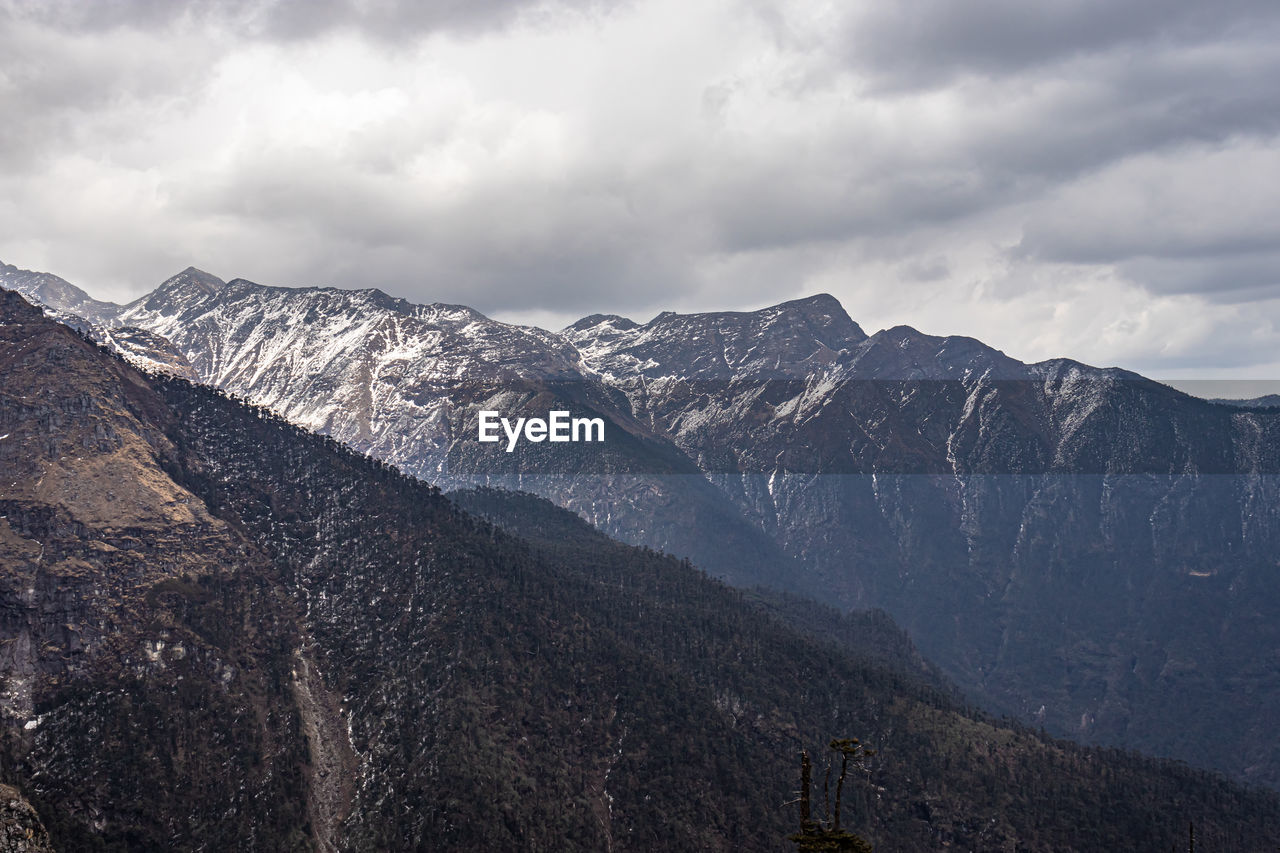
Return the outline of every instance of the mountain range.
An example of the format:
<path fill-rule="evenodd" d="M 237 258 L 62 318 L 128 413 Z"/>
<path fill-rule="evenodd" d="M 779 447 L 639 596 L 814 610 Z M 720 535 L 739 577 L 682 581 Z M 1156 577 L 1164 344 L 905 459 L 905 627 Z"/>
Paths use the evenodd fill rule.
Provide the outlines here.
<path fill-rule="evenodd" d="M 1063 359 L 1025 365 L 971 338 L 930 336 L 902 326 L 867 335 L 830 296 L 814 296 L 758 311 L 660 315 L 646 324 L 611 315 L 588 316 L 558 333 L 500 323 L 463 306 L 415 305 L 374 290 L 268 287 L 188 269 L 127 306 L 102 303 L 57 277 L 5 267 L 0 282 L 29 296 L 139 365 L 196 378 L 448 490 L 495 486 L 540 494 L 618 539 L 677 555 L 738 586 L 761 585 L 818 599 L 839 608 L 883 608 L 960 689 L 989 707 L 1081 741 L 1130 747 L 1226 771 L 1243 780 L 1280 786 L 1280 657 L 1280 412 L 1204 401 L 1124 370 L 1096 368 Z M 478 411 L 540 415 L 555 407 L 606 419 L 608 441 L 563 452 L 549 444 L 523 445 L 513 453 L 476 441 Z"/>
<path fill-rule="evenodd" d="M 1165 850 L 1194 830 L 1203 845 L 1257 850 L 1280 835 L 1280 796 L 1180 764 L 1070 744 L 966 708 L 883 614 L 846 615 L 799 599 L 739 593 L 674 557 L 610 540 L 578 517 L 532 495 L 482 488 L 443 495 L 432 486 L 214 389 L 163 373 L 146 374 L 10 293 L 0 293 L 0 608 L 5 642 L 0 660 L 0 771 L 6 779 L 0 831 L 55 850 L 781 850 L 798 821 L 793 802 L 800 748 L 809 747 L 821 768 L 827 740 L 857 734 L 879 751 L 844 790 L 844 821 L 884 850 Z"/>

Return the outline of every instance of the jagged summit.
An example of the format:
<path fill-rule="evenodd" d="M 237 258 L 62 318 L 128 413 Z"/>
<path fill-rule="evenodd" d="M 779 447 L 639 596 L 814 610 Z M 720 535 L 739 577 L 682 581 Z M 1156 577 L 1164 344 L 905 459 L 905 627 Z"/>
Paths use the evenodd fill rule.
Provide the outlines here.
<path fill-rule="evenodd" d="M 214 294 L 222 290 L 227 286 L 227 282 L 211 274 L 191 266 L 166 280 L 144 299 L 157 294 L 193 294 L 201 296 L 206 296 Z"/>
<path fill-rule="evenodd" d="M 689 322 L 718 327 L 737 325 L 775 325 L 779 323 L 803 323 L 829 329 L 835 334 L 853 341 L 865 339 L 866 335 L 835 297 L 826 293 L 786 301 L 752 311 L 734 311 L 700 312 L 685 314 L 672 311 L 662 311 L 647 326 L 677 322 Z"/>
<path fill-rule="evenodd" d="M 200 301 L 217 293 L 226 287 L 226 282 L 210 274 L 191 266 L 171 277 L 150 293 L 128 304 L 120 311 L 118 319 L 127 322 L 147 314 L 165 314 L 183 312 Z"/>
<path fill-rule="evenodd" d="M 226 282 L 214 275 L 193 266 L 189 266 L 180 273 L 167 280 L 160 287 L 164 287 L 180 281 L 202 288 L 210 293 L 216 292 L 226 286 Z"/>
<path fill-rule="evenodd" d="M 794 313 L 815 319 L 823 317 L 827 317 L 838 323 L 848 324 L 857 327 L 856 323 L 852 320 L 839 300 L 831 294 L 823 292 L 806 297 L 786 301 L 775 306 L 762 310 Z"/>
<path fill-rule="evenodd" d="M 354 289 L 331 286 L 289 286 L 267 285 L 244 278 L 235 278 L 223 284 L 220 280 L 192 268 L 194 272 L 207 276 L 215 285 L 206 295 L 217 295 L 218 304 L 233 304 L 248 300 L 285 301 L 297 307 L 304 306 L 305 317 L 313 320 L 330 312 L 349 312 L 359 310 L 375 310 L 408 317 L 441 319 L 448 318 L 457 322 L 470 322 L 498 323 L 475 309 L 465 305 L 438 302 L 422 304 L 392 295 L 376 287 Z"/>
<path fill-rule="evenodd" d="M 937 336 L 926 334 L 908 325 L 898 325 L 881 331 L 866 339 L 857 350 L 852 362 L 859 379 L 912 380 L 968 379 L 983 376 L 990 378 L 1027 380 L 1033 376 L 1027 365 L 974 338 L 963 336 Z"/>
<path fill-rule="evenodd" d="M 615 329 L 626 330 L 637 328 L 640 324 L 622 315 L 597 313 L 583 317 L 561 330 L 562 334 L 590 329 L 598 326 L 607 325 Z"/>
<path fill-rule="evenodd" d="M 822 310 L 844 312 L 843 306 L 835 296 L 825 291 L 807 296 L 785 301 L 779 306 L 812 306 Z"/>
<path fill-rule="evenodd" d="M 751 376 L 756 378 L 801 376 L 836 362 L 868 337 L 830 294 L 819 294 L 753 311 L 712 312 L 681 314 L 667 310 L 644 325 L 608 315 L 593 315 L 566 328 L 562 334 L 580 350 L 585 365 L 608 379 L 673 377 L 711 379 Z"/>
<path fill-rule="evenodd" d="M 1192 397 L 1184 392 L 1146 378 L 1134 372 L 1116 367 L 1099 368 L 1068 358 L 1054 358 L 1034 363 L 1028 366 L 1034 374 L 1055 381 L 1087 379 L 1089 381 L 1120 381 L 1142 383 L 1162 393 L 1172 392 L 1181 397 Z"/>

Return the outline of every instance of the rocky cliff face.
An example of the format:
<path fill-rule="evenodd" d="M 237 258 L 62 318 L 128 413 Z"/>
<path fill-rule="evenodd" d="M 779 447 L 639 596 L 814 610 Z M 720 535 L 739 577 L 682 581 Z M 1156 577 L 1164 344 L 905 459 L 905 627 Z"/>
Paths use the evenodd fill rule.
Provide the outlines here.
<path fill-rule="evenodd" d="M 168 434 L 174 420 L 169 406 L 139 374 L 64 327 L 48 322 L 12 292 L 0 295 L 0 541 L 0 673 L 4 763 L 41 811 L 62 850 L 91 849 L 105 839 L 133 848 L 168 847 L 173 839 L 208 834 L 209 845 L 242 849 L 283 823 L 301 826 L 306 799 L 297 769 L 307 746 L 287 703 L 286 674 L 299 643 L 286 625 L 291 606 L 264 592 L 265 557 L 232 526 L 208 511 L 206 503 L 167 474 L 184 456 Z M 264 637 L 264 626 L 280 626 Z"/>
<path fill-rule="evenodd" d="M 1280 785 L 1280 753 L 1265 735 L 1278 721 L 1280 577 L 1272 555 L 1280 541 L 1280 414 L 1211 404 L 1121 370 L 1093 368 L 1063 359 L 1026 365 L 967 337 L 936 338 L 903 326 L 867 336 L 830 296 L 798 300 L 757 312 L 659 316 L 647 324 L 597 314 L 557 334 L 500 324 L 459 306 L 413 306 L 375 291 L 269 288 L 188 271 L 112 316 L 173 340 L 204 379 L 445 487 L 497 484 L 541 493 L 622 538 L 683 555 L 738 584 L 764 583 L 848 606 L 883 606 L 961 686 L 1009 712 L 1080 739 L 1139 747 L 1217 766 L 1252 780 Z M 610 439 L 603 447 L 527 445 L 512 455 L 474 440 L 479 408 L 531 416 L 557 406 L 607 419 Z"/>

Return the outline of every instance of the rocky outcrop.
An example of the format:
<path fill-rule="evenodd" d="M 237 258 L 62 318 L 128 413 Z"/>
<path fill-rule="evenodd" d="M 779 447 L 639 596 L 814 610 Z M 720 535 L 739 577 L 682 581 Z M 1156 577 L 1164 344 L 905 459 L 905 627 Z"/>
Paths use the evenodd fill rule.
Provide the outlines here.
<path fill-rule="evenodd" d="M 8 785 L 0 784 L 0 853 L 54 853 L 48 834 L 32 806 L 18 790 Z"/>

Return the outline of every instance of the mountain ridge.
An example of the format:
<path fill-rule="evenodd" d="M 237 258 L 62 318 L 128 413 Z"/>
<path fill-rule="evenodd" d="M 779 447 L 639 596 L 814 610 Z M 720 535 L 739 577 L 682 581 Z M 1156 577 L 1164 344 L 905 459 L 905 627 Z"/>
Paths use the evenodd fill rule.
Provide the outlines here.
<path fill-rule="evenodd" d="M 1280 675 L 1264 650 L 1280 647 L 1280 584 L 1271 554 L 1280 547 L 1280 415 L 1206 402 L 1119 368 L 1094 368 L 1063 358 L 1026 365 L 972 338 L 931 336 L 903 326 L 867 335 L 850 320 L 818 316 L 826 299 L 797 300 L 798 310 L 660 315 L 644 325 L 608 314 L 583 318 L 559 335 L 441 309 L 415 320 L 380 308 L 360 292 L 268 289 L 248 283 L 199 298 L 195 312 L 137 317 L 189 355 L 202 378 L 448 489 L 494 485 L 536 492 L 624 541 L 675 553 L 738 585 L 769 585 L 847 608 L 880 607 L 889 612 L 962 689 L 1001 710 L 1081 741 L 1132 746 L 1212 765 L 1253 781 L 1280 787 L 1280 750 L 1263 733 L 1279 724 Z M 551 407 L 604 418 L 613 441 L 564 454 L 543 443 L 510 454 L 474 441 L 478 409 L 542 417 Z"/>
<path fill-rule="evenodd" d="M 1253 850 L 1280 833 L 1280 797 L 1174 764 L 1060 742 L 966 711 L 944 694 L 785 628 L 735 592 L 674 558 L 601 540 L 546 503 L 537 505 L 580 532 L 574 539 L 519 540 L 462 511 L 429 485 L 219 392 L 164 375 L 144 376 L 10 294 L 0 294 L 0 415 L 7 431 L 0 445 L 0 612 L 8 636 L 30 636 L 0 656 L 2 683 L 31 689 L 31 705 L 0 723 L 0 766 L 35 808 L 58 849 L 334 849 L 779 850 L 798 818 L 781 806 L 797 780 L 796 748 L 855 731 L 882 751 L 866 780 L 846 789 L 845 821 L 882 847 L 921 852 L 948 845 L 972 849 L 1162 849 L 1183 836 L 1189 818 L 1205 844 Z M 9 492 L 14 465 L 73 465 L 81 475 L 117 452 L 116 443 L 144 442 L 156 452 L 133 457 L 133 480 L 163 480 L 186 504 L 126 496 L 118 510 L 136 515 L 179 507 L 218 522 L 206 542 L 186 537 L 176 516 L 146 537 L 60 502 L 64 493 Z M 541 530 L 535 510 L 522 503 L 517 516 Z"/>

